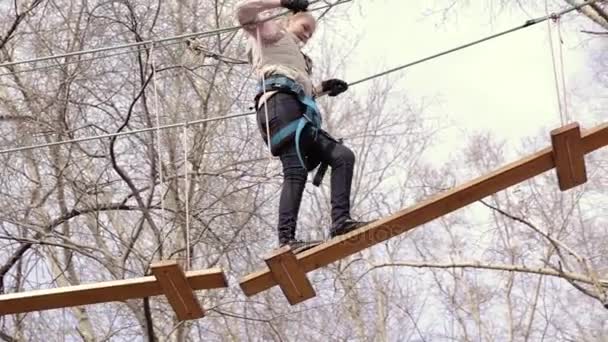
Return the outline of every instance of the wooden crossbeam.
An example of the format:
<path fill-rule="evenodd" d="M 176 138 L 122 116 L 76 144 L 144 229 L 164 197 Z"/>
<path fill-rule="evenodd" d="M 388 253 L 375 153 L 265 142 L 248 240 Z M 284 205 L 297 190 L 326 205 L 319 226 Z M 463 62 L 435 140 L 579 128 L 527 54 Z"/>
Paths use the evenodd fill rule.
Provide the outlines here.
<path fill-rule="evenodd" d="M 0 295 L 0 315 L 30 312 L 108 302 L 121 301 L 136 298 L 150 297 L 165 294 L 155 276 L 146 276 L 146 277 L 87 284 L 51 289 L 30 291 Z M 217 268 L 199 271 L 190 271 L 185 274 L 189 286 L 194 290 L 224 288 L 228 286 L 223 270 Z"/>
<path fill-rule="evenodd" d="M 552 131 L 551 134 L 553 149 L 553 156 L 560 189 L 564 191 L 585 183 L 587 179 L 585 160 L 585 155 L 582 144 L 580 127 L 578 123 L 573 123 L 563 127 Z"/>
<path fill-rule="evenodd" d="M 177 317 L 181 321 L 202 318 L 204 315 L 204 311 L 195 296 L 193 290 L 188 283 L 188 281 L 182 269 L 178 266 L 177 262 L 168 260 L 155 263 L 151 265 L 152 272 L 157 279 L 165 295 L 175 312 Z"/>
<path fill-rule="evenodd" d="M 336 238 L 297 255 L 297 260 L 305 272 L 309 272 L 327 265 L 424 224 L 521 182 L 550 170 L 555 167 L 552 148 L 546 148 L 529 156 L 505 166 L 489 174 L 471 181 L 448 191 L 436 195 L 418 204 L 400 211 L 388 217 L 374 222 L 357 230 Z M 241 278 L 240 285 L 246 296 L 252 296 L 277 285 L 269 269 L 265 268 Z M 604 124 L 586 132 L 582 138 L 582 151 L 586 154 L 608 145 L 608 124 Z"/>
<path fill-rule="evenodd" d="M 265 259 L 274 280 L 278 284 L 291 305 L 294 305 L 316 296 L 315 291 L 305 273 L 302 269 L 292 250 L 289 246 L 284 246 Z"/>

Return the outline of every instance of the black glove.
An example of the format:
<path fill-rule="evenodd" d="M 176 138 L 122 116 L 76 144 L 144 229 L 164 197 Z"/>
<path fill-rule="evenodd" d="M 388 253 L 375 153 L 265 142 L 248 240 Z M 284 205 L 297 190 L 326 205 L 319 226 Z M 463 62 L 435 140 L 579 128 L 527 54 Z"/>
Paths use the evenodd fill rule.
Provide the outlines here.
<path fill-rule="evenodd" d="M 338 79 L 331 79 L 324 81 L 321 83 L 322 87 L 322 92 L 328 92 L 329 97 L 330 96 L 336 96 L 342 93 L 348 89 L 348 85 L 345 81 Z"/>
<path fill-rule="evenodd" d="M 294 12 L 306 11 L 309 5 L 309 4 L 308 0 L 281 0 L 281 6 L 286 8 Z"/>

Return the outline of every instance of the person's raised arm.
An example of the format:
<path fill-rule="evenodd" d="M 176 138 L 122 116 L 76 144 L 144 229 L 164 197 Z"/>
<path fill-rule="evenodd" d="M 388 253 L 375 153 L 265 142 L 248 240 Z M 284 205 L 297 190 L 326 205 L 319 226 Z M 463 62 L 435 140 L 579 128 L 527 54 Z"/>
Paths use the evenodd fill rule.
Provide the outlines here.
<path fill-rule="evenodd" d="M 268 10 L 283 7 L 291 10 L 295 12 L 307 10 L 308 4 L 308 0 L 243 0 L 236 6 L 236 13 L 237 19 L 247 32 L 255 38 L 257 38 L 257 29 L 259 26 L 261 39 L 267 41 L 276 40 L 279 33 L 280 29 L 277 23 L 271 20 L 262 22 L 261 13 Z"/>

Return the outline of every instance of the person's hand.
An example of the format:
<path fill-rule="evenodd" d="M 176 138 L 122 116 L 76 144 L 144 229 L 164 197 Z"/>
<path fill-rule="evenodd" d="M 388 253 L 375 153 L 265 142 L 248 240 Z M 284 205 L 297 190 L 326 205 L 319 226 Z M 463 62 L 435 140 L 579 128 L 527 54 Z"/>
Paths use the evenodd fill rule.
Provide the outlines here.
<path fill-rule="evenodd" d="M 345 81 L 338 79 L 328 79 L 330 80 L 323 81 L 321 84 L 322 88 L 322 92 L 328 92 L 329 97 L 330 96 L 336 96 L 344 92 L 348 89 L 348 85 Z"/>
<path fill-rule="evenodd" d="M 281 6 L 286 8 L 294 12 L 306 11 L 309 5 L 309 1 L 307 0 L 281 0 Z"/>

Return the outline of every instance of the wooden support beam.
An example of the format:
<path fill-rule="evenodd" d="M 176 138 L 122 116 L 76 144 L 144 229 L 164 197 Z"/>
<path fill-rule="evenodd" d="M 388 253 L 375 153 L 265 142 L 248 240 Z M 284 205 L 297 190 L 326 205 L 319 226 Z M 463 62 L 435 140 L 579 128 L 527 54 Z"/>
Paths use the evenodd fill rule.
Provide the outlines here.
<path fill-rule="evenodd" d="M 561 128 L 553 130 L 551 134 L 553 149 L 553 156 L 560 189 L 565 191 L 577 186 L 583 184 L 587 181 L 587 177 L 585 161 L 585 155 L 582 144 L 580 127 L 578 123 L 573 123 Z"/>
<path fill-rule="evenodd" d="M 85 305 L 107 302 L 122 301 L 130 299 L 156 296 L 164 293 L 157 279 L 153 276 L 88 284 L 51 289 L 30 291 L 0 295 L 0 315 L 12 314 Z M 228 286 L 223 270 L 215 268 L 207 270 L 186 272 L 185 276 L 190 287 L 194 290 L 224 288 Z"/>
<path fill-rule="evenodd" d="M 295 255 L 289 246 L 284 246 L 265 259 L 274 280 L 278 284 L 291 305 L 294 305 L 316 296 L 316 294 L 306 274 L 302 269 Z"/>
<path fill-rule="evenodd" d="M 178 265 L 176 261 L 167 260 L 155 263 L 151 265 L 152 272 L 157 279 L 165 295 L 175 312 L 178 319 L 182 321 L 201 318 L 204 316 L 204 312 L 200 304 L 194 294 L 193 290 L 188 283 L 188 281 L 182 269 Z"/>
<path fill-rule="evenodd" d="M 476 179 L 450 190 L 432 197 L 418 204 L 400 211 L 386 218 L 381 219 L 350 233 L 335 238 L 325 243 L 297 255 L 297 260 L 305 272 L 309 272 L 349 256 L 362 250 L 438 218 L 521 182 L 550 170 L 555 166 L 553 159 L 553 153 L 551 148 L 546 148 L 527 157 L 507 165 L 485 176 Z M 241 278 L 240 285 L 246 296 L 251 296 L 277 285 L 269 269 L 265 268 Z M 582 147 L 585 154 L 608 145 L 608 124 L 604 124 L 586 132 L 582 138 Z"/>

